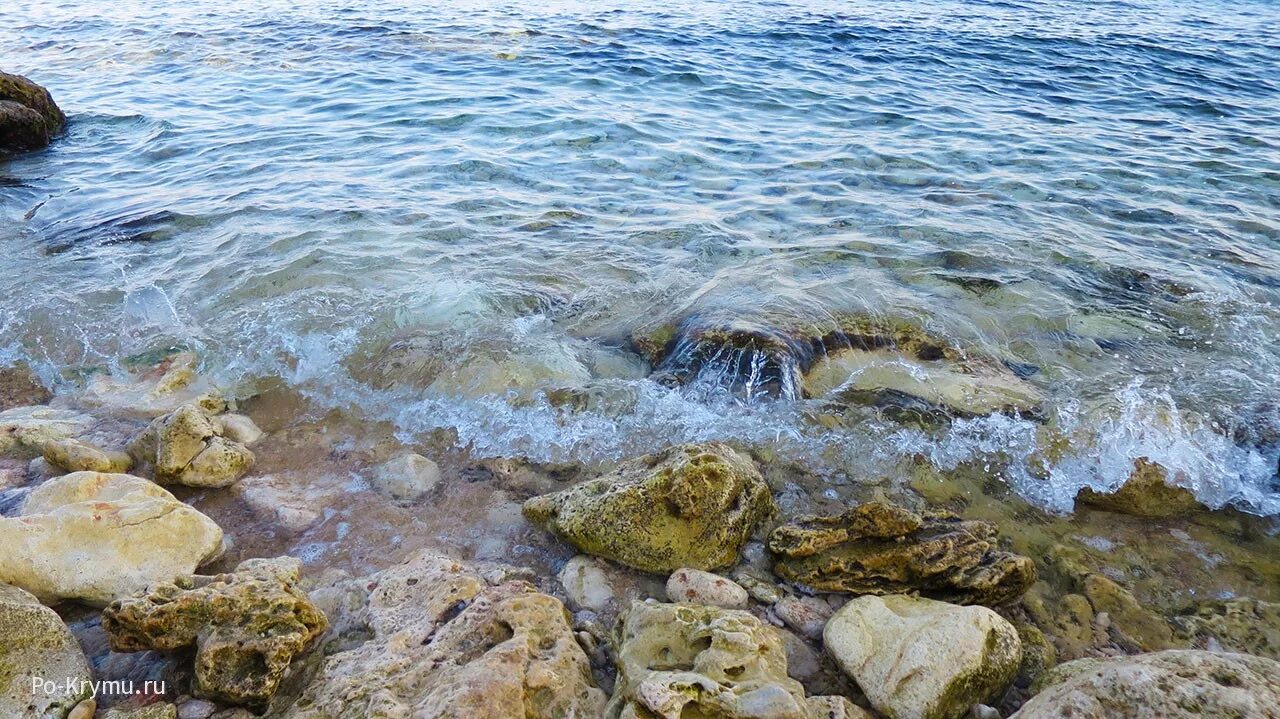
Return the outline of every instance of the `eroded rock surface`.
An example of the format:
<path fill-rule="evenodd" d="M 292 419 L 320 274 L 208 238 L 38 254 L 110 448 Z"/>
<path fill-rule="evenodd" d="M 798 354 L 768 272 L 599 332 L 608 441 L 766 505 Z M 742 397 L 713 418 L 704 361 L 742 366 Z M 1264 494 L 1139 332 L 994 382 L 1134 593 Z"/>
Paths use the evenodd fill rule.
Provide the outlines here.
<path fill-rule="evenodd" d="M 843 697 L 805 697 L 802 685 L 788 676 L 786 652 L 780 634 L 747 612 L 698 605 L 645 602 L 633 604 L 620 621 L 617 640 L 618 682 L 605 714 L 608 719 L 685 719 L 689 717 L 723 717 L 727 719 L 826 719 L 833 716 L 861 717 L 860 713 Z"/>
<path fill-rule="evenodd" d="M 0 152 L 19 152 L 43 148 L 65 128 L 66 119 L 47 90 L 23 76 L 0 72 Z"/>
<path fill-rule="evenodd" d="M 293 659 L 305 651 L 327 627 L 326 618 L 295 585 L 299 578 L 299 563 L 286 559 L 273 563 L 256 560 L 242 564 L 234 573 L 212 576 L 187 576 L 153 586 L 146 593 L 113 602 L 103 613 L 103 624 L 113 651 L 175 650 L 195 646 L 195 690 L 208 698 L 236 704 L 267 705 Z"/>
<path fill-rule="evenodd" d="M 1159 518 L 1182 516 L 1206 509 L 1190 490 L 1172 483 L 1165 468 L 1143 457 L 1136 460 L 1131 475 L 1125 483 L 1111 492 L 1099 492 L 1087 487 L 1081 489 L 1076 496 L 1077 503 L 1115 512 L 1144 517 Z"/>
<path fill-rule="evenodd" d="M 756 526 L 775 509 L 771 493 L 751 459 L 721 443 L 675 446 L 655 454 L 628 461 L 609 474 L 556 493 L 530 499 L 523 506 L 524 515 L 585 552 L 651 573 L 667 573 L 683 567 L 710 570 L 733 564 Z"/>
<path fill-rule="evenodd" d="M 77 640 L 55 612 L 41 604 L 37 598 L 24 590 L 0 583 L 0 716 L 30 719 L 63 719 L 81 701 L 89 698 L 90 668 Z M 54 691 L 45 691 L 46 682 L 54 684 Z M 40 680 L 42 686 L 37 690 L 32 680 Z"/>
<path fill-rule="evenodd" d="M 828 652 L 858 685 L 878 711 L 894 719 L 961 719 L 972 705 L 998 698 L 1014 679 L 1022 659 L 1020 638 L 1015 628 L 988 608 L 974 606 L 964 607 L 916 597 L 894 595 L 883 597 L 866 596 L 853 599 L 828 622 L 823 637 Z"/>
<path fill-rule="evenodd" d="M 422 552 L 400 565 L 352 582 L 352 592 L 371 588 L 359 614 L 368 639 L 351 648 L 331 654 L 295 703 L 273 715 L 286 719 L 403 719 L 409 717 L 449 717 L 453 719 L 489 719 L 499 717 L 534 719 L 594 718 L 601 715 L 606 696 L 594 686 L 587 657 L 575 639 L 562 603 L 524 582 L 508 579 L 500 573 L 486 573 L 487 579 L 448 557 Z M 348 603 L 350 592 L 330 591 Z"/>
<path fill-rule="evenodd" d="M 1000 550 L 996 544 L 997 530 L 994 524 L 981 521 L 965 521 L 942 515 L 918 515 L 899 507 L 882 503 L 867 503 L 835 517 L 804 517 L 779 527 L 769 536 L 769 548 L 778 558 L 774 571 L 782 578 L 822 591 L 878 595 L 917 592 L 926 596 L 959 604 L 999 605 L 1020 597 L 1035 580 L 1035 565 L 1029 558 Z"/>
<path fill-rule="evenodd" d="M 150 584 L 193 573 L 195 568 L 222 553 L 223 532 L 213 521 L 148 480 L 129 475 L 77 472 L 47 481 L 31 492 L 19 516 L 0 520 L 0 581 L 24 588 L 47 604 L 70 598 L 101 606 L 146 588 Z"/>
<path fill-rule="evenodd" d="M 1107 660 L 1083 659 L 1058 666 L 1046 675 L 1044 688 L 1010 719 L 1058 719 L 1063 716 L 1078 719 L 1201 719 L 1231 717 L 1254 719 L 1280 719 L 1280 661 L 1250 655 L 1192 650 L 1172 650 Z"/>
<path fill-rule="evenodd" d="M 184 405 L 173 412 L 156 419 L 130 443 L 129 452 L 137 461 L 152 464 L 156 481 L 162 484 L 178 484 L 200 487 L 225 487 L 234 483 L 247 472 L 254 462 L 254 455 L 247 447 L 224 436 L 222 426 L 202 407 L 195 403 Z"/>

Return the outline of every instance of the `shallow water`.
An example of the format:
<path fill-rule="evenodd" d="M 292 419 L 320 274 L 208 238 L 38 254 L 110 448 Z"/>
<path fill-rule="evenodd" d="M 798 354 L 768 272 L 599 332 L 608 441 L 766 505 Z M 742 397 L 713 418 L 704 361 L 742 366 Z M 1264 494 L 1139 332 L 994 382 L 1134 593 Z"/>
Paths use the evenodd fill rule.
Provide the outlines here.
<path fill-rule="evenodd" d="M 1116 485 L 1139 455 L 1164 463 L 1211 505 L 1280 514 L 1280 66 L 1280 9 L 1270 2 L 847 2 L 399 3 L 141 2 L 10 2 L 0 25 L 0 62 L 48 86 L 72 123 L 52 149 L 0 162 L 0 360 L 30 359 L 50 382 L 72 385 L 85 369 L 118 367 L 125 358 L 177 345 L 198 349 L 210 374 L 246 397 L 277 376 L 322 407 L 393 422 L 406 440 L 444 427 L 476 456 L 522 456 L 541 461 L 604 461 L 686 439 L 728 438 L 771 447 L 840 481 L 877 479 L 918 453 L 944 468 L 985 460 L 1024 496 L 1049 509 L 1068 510 L 1077 487 Z M 1056 427 L 1098 429 L 1040 472 L 1021 462 L 1044 448 L 1036 419 L 1002 415 L 957 420 L 941 430 L 920 431 L 866 411 L 824 421 L 825 399 L 724 391 L 715 378 L 674 389 L 654 380 L 627 340 L 636 328 L 690 316 L 763 328 L 817 322 L 850 311 L 914 320 L 933 334 L 1021 369 Z"/>

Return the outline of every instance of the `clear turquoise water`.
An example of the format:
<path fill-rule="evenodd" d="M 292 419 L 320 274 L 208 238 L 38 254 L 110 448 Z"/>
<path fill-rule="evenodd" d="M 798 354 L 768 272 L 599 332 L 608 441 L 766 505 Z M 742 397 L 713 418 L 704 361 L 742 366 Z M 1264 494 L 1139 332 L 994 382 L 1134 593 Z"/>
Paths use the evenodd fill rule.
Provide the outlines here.
<path fill-rule="evenodd" d="M 1045 477 L 1001 469 L 1024 496 L 1063 510 L 1078 486 L 1115 484 L 1135 456 L 1151 456 L 1181 473 L 1208 503 L 1279 513 L 1280 374 L 1280 7 L 1272 2 L 838 2 L 366 3 L 18 1 L 0 10 L 0 66 L 46 84 L 72 120 L 69 133 L 48 150 L 0 162 L 0 352 L 34 361 L 52 382 L 68 368 L 105 365 L 173 343 L 199 348 L 209 373 L 245 393 L 274 375 L 325 404 L 393 420 L 405 435 L 449 427 L 478 453 L 550 460 L 611 458 L 684 439 L 733 438 L 772 445 L 843 480 L 887 472 L 902 457 L 921 453 L 942 465 L 1034 453 L 1036 423 L 1000 415 L 957 422 L 945 433 L 921 433 L 871 414 L 834 428 L 810 422 L 817 400 L 753 399 L 662 387 L 624 341 L 639 324 L 695 314 L 769 326 L 852 310 L 915 318 L 937 334 L 1027 367 L 1055 422 L 1102 425 L 1104 441 L 1077 448 Z M 592 398 L 582 410 L 554 406 L 541 392 L 570 387 Z M 419 351 L 392 382 L 374 368 L 408 345 Z"/>

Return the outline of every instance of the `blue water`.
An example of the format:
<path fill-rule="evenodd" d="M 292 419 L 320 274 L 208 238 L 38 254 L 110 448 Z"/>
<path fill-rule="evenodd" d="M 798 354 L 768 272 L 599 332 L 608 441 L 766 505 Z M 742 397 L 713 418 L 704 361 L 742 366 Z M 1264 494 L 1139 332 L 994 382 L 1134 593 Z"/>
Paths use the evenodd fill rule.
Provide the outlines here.
<path fill-rule="evenodd" d="M 404 435 L 448 427 L 477 453 L 551 460 L 613 458 L 678 440 L 722 437 L 767 444 L 853 480 L 919 453 L 946 467 L 971 459 L 1037 457 L 1039 421 L 1002 414 L 962 420 L 930 433 L 851 409 L 835 424 L 812 419 L 829 408 L 823 398 L 724 395 L 656 383 L 626 340 L 637 327 L 694 316 L 772 327 L 853 311 L 909 319 L 935 335 L 1024 369 L 1056 428 L 1101 428 L 1047 473 L 1001 470 L 1023 495 L 1062 510 L 1079 486 L 1116 484 L 1139 455 L 1161 460 L 1210 503 L 1280 513 L 1280 75 L 1280 7 L 1273 2 L 699 2 L 487 3 L 303 2 L 22 2 L 0 9 L 0 67 L 46 84 L 72 121 L 53 148 L 0 162 L 0 354 L 30 360 L 70 392 L 79 368 L 115 367 L 122 358 L 176 344 L 197 348 L 209 373 L 242 394 L 275 376 L 320 403 L 393 420 Z M 548 400 L 545 391 L 569 388 L 590 399 L 572 409 Z"/>

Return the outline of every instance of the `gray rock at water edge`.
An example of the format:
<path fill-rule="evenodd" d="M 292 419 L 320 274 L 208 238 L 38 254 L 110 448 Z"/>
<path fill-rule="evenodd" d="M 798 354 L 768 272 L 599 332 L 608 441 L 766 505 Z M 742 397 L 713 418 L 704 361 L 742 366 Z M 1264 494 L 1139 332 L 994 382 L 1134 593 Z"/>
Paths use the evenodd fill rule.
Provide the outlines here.
<path fill-rule="evenodd" d="M 65 128 L 66 117 L 54 102 L 49 92 L 26 77 L 0 72 L 0 153 L 21 152 L 43 148 Z"/>

